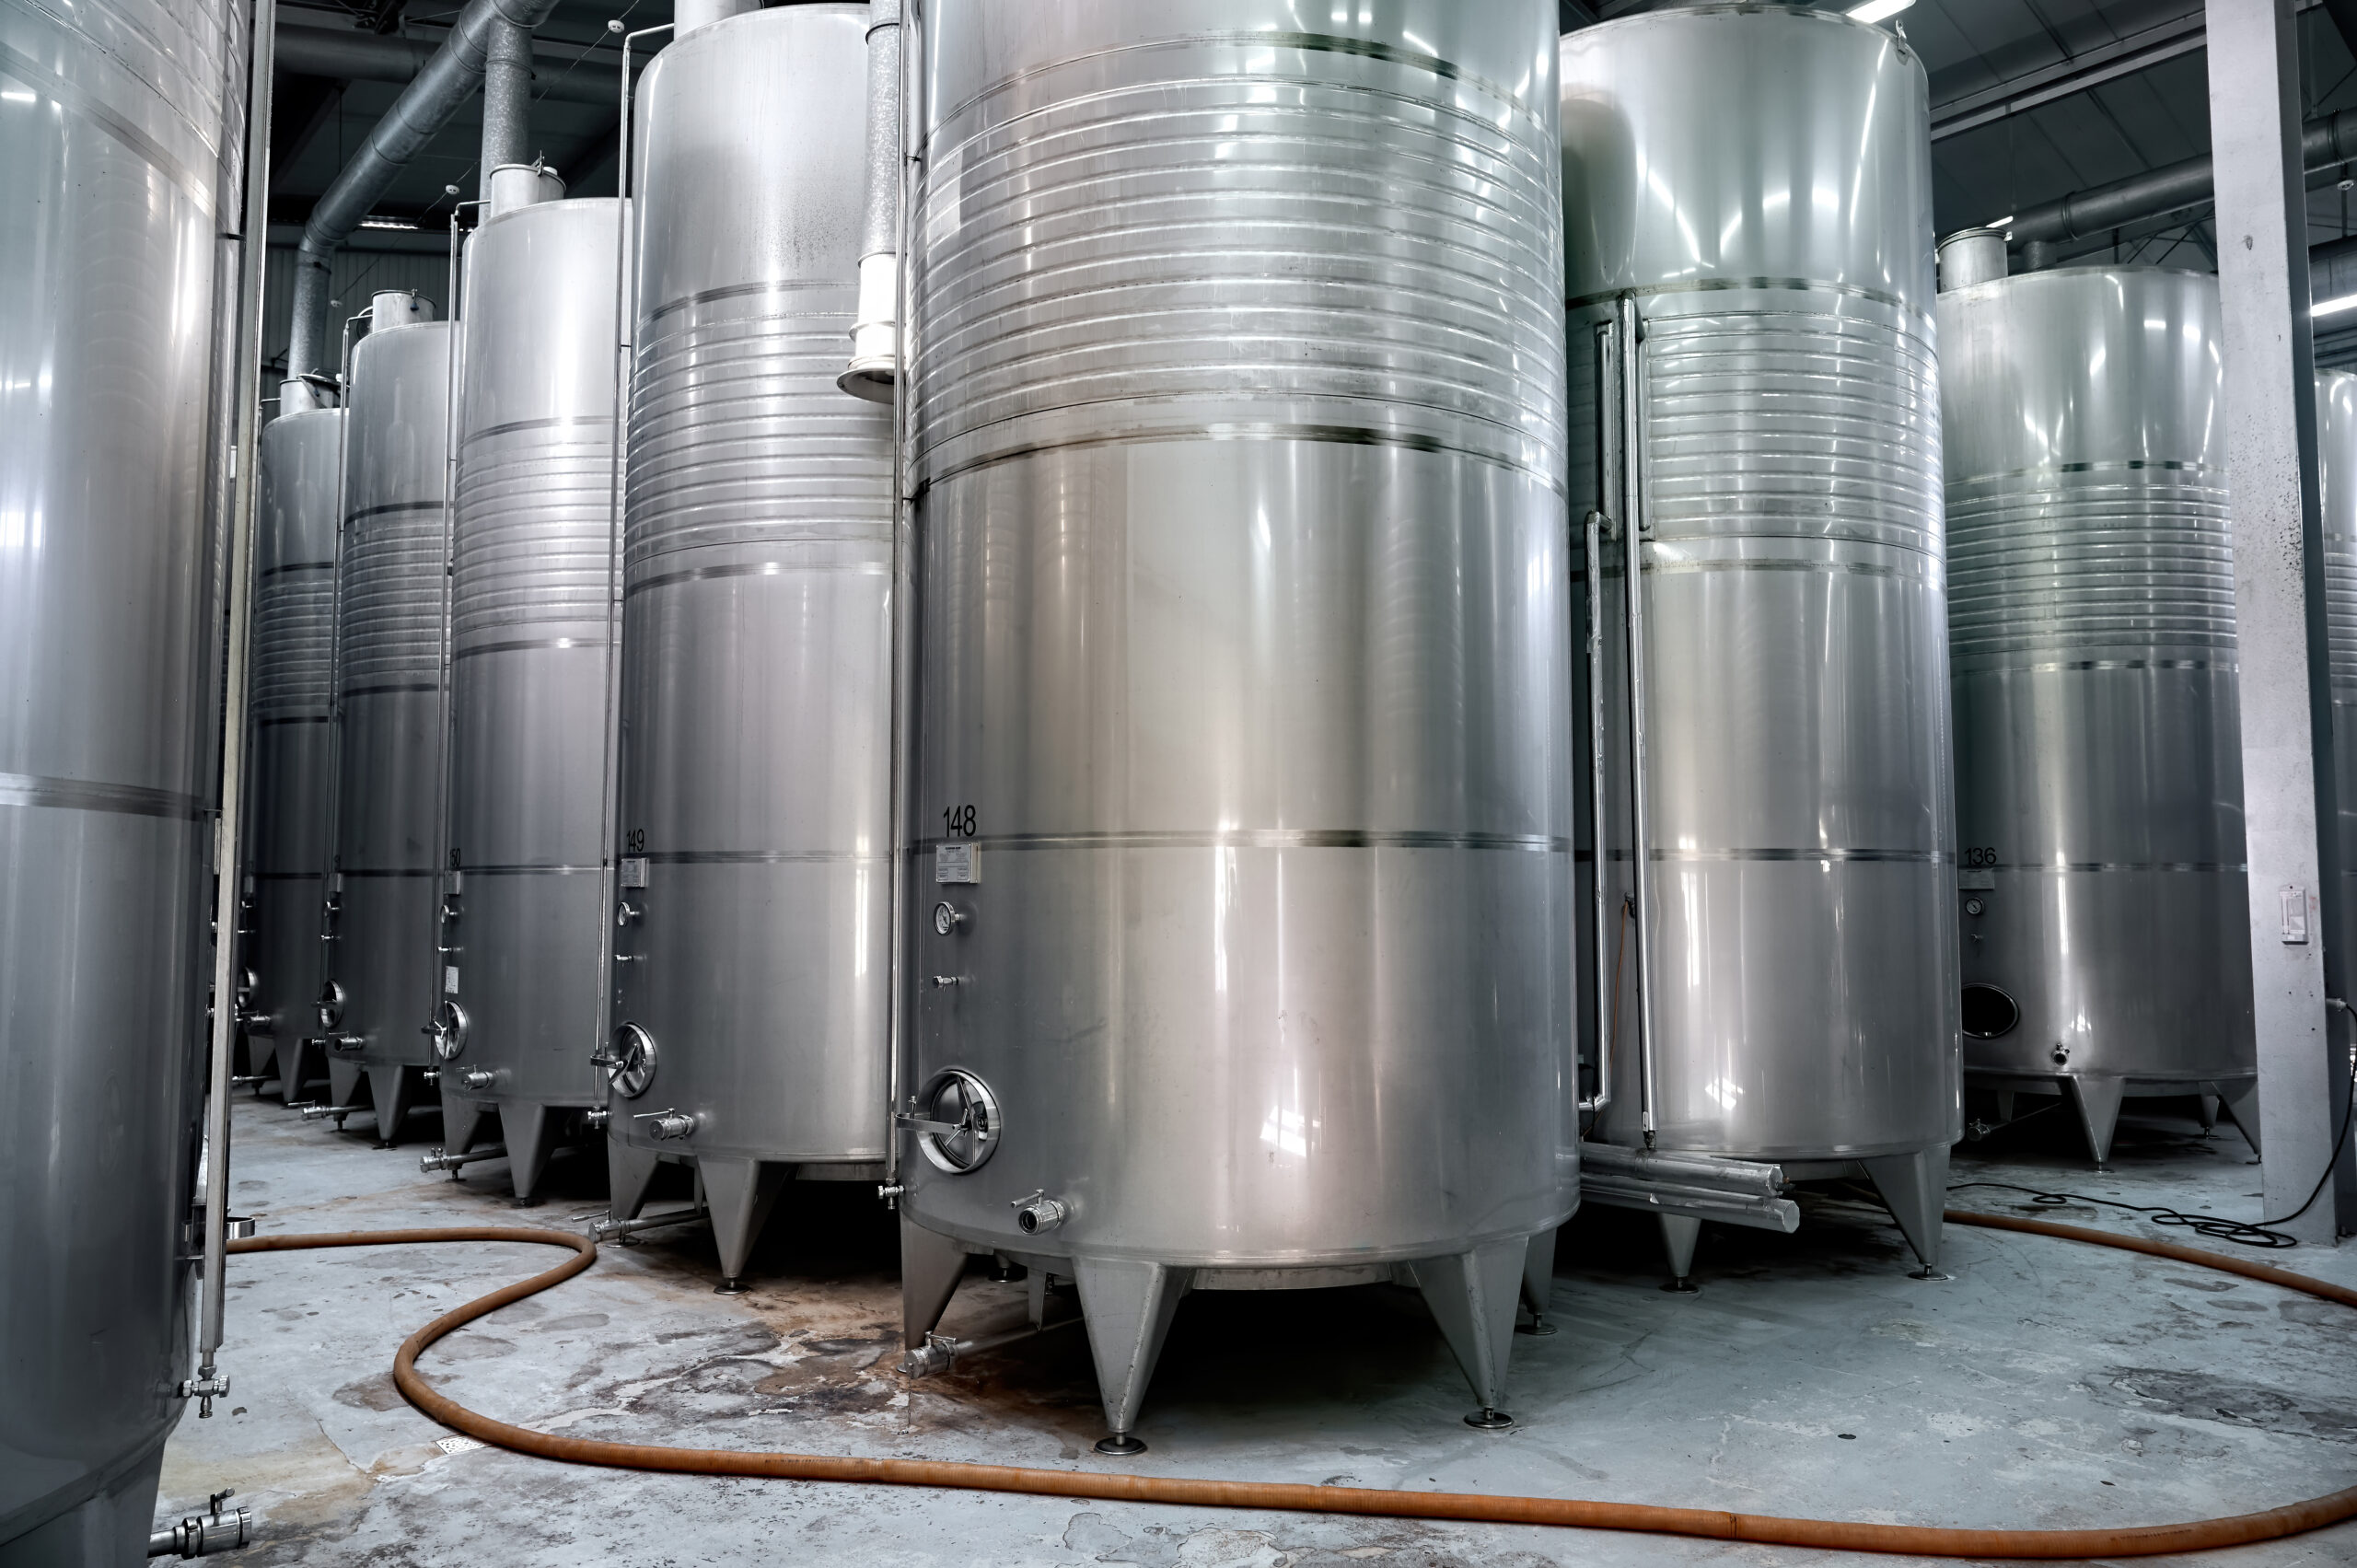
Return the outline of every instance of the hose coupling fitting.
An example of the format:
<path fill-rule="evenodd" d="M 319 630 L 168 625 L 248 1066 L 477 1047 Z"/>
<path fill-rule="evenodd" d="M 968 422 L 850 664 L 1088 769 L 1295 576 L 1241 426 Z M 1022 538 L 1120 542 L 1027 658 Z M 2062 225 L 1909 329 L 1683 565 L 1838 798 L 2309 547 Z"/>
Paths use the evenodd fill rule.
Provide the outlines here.
<path fill-rule="evenodd" d="M 250 1544 L 251 1526 L 250 1511 L 241 1507 L 225 1512 L 222 1504 L 236 1494 L 233 1489 L 226 1489 L 210 1496 L 207 1514 L 187 1516 L 178 1525 L 150 1534 L 146 1556 L 171 1556 L 191 1560 L 210 1553 L 237 1550 Z"/>
<path fill-rule="evenodd" d="M 1059 1200 L 1046 1196 L 1043 1191 L 1037 1191 L 1026 1197 L 1013 1201 L 1011 1204 L 1016 1211 L 1016 1225 L 1027 1236 L 1056 1229 L 1068 1216 L 1068 1206 Z"/>
<path fill-rule="evenodd" d="M 693 1134 L 699 1121 L 695 1114 L 671 1109 L 659 1112 L 642 1113 L 633 1118 L 633 1121 L 646 1122 L 645 1132 L 652 1138 L 664 1141 L 684 1139 Z"/>

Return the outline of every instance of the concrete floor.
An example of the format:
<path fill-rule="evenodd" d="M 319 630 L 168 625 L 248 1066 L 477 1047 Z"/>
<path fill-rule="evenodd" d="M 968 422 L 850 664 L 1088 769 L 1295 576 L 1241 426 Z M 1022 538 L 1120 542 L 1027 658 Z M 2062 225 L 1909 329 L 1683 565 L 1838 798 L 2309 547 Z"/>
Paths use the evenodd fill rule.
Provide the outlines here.
<path fill-rule="evenodd" d="M 1824 1201 L 1793 1237 L 1706 1228 L 1693 1296 L 1666 1295 L 1650 1223 L 1594 1209 L 1562 1233 L 1550 1339 L 1517 1338 L 1507 1434 L 1466 1429 L 1469 1396 L 1417 1297 L 1399 1289 L 1193 1295 L 1180 1311 L 1144 1415 L 1142 1472 L 1588 1497 L 1979 1527 L 2160 1522 L 2271 1506 L 2357 1481 L 2357 1311 L 2184 1266 L 2039 1238 L 1951 1227 L 1945 1283 L 1915 1282 L 1897 1232 L 1878 1212 Z M 1105 1564 L 1197 1568 L 1864 1562 L 1784 1549 L 1576 1532 L 1166 1508 L 970 1493 L 658 1476 L 562 1466 L 459 1443 L 403 1403 L 389 1378 L 398 1342 L 432 1315 L 552 1261 L 545 1249 L 470 1245 L 257 1256 L 232 1260 L 226 1367 L 237 1391 L 213 1421 L 186 1420 L 168 1448 L 161 1512 L 173 1517 L 226 1484 L 260 1514 L 259 1542 L 237 1560 L 514 1568 L 588 1563 Z M 782 1199 L 740 1298 L 715 1297 L 709 1236 L 687 1227 L 605 1251 L 590 1273 L 447 1339 L 421 1365 L 437 1385 L 473 1408 L 536 1427 L 644 1442 L 1097 1467 L 1101 1420 L 1083 1338 L 1069 1328 L 915 1384 L 898 1376 L 894 1231 L 867 1189 L 813 1187 Z M 505 1196 L 505 1165 L 474 1166 L 464 1182 L 417 1171 L 435 1123 L 395 1151 L 301 1121 L 271 1100 L 238 1104 L 235 1202 L 271 1233 L 471 1223 L 561 1225 L 602 1208 L 602 1158 L 560 1160 L 546 1203 L 520 1212 Z M 2257 1219 L 2257 1172 L 2240 1138 L 2131 1102 L 2109 1174 L 2090 1170 L 2059 1114 L 1959 1147 L 1956 1173 Z M 2228 1555 L 2237 1568 L 2357 1562 L 2355 1525 Z M 1021 1290 L 970 1276 L 944 1328 L 977 1334 L 1021 1318 Z M 2357 1283 L 2357 1246 L 2267 1254 L 2279 1265 Z M 2138 1228 L 2134 1216 L 2081 1206 L 2037 1213 L 2092 1225 Z M 1985 1189 L 1957 1194 L 1960 1206 L 2014 1210 L 2027 1199 Z"/>

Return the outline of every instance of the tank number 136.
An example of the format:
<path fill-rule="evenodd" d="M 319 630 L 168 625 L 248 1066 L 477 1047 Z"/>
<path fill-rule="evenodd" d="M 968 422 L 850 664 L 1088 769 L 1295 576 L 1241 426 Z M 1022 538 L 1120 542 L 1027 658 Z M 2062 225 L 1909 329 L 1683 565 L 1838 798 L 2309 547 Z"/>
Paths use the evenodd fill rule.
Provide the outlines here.
<path fill-rule="evenodd" d="M 977 820 L 976 807 L 971 804 L 946 807 L 943 812 L 946 835 L 972 837 L 976 831 Z"/>
<path fill-rule="evenodd" d="M 1998 852 L 1994 847 L 1965 848 L 1960 854 L 1960 866 L 1966 869 L 1994 869 L 1998 865 Z"/>

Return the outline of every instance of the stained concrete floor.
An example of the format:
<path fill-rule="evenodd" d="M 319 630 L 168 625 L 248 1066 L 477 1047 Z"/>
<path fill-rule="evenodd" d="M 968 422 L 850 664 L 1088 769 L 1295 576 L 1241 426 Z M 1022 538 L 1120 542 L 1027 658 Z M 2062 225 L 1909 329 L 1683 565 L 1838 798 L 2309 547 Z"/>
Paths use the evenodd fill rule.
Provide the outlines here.
<path fill-rule="evenodd" d="M 2357 1313 L 2251 1282 L 2056 1240 L 1950 1227 L 1945 1283 L 1915 1281 L 1894 1226 L 1864 1205 L 1813 1201 L 1797 1236 L 1707 1228 L 1693 1296 L 1666 1295 L 1652 1228 L 1635 1216 L 1593 1209 L 1562 1233 L 1550 1338 L 1516 1340 L 1509 1433 L 1466 1429 L 1469 1394 L 1416 1296 L 1390 1286 L 1306 1293 L 1195 1295 L 1180 1310 L 1143 1419 L 1148 1456 L 1111 1462 L 1089 1451 L 1102 1426 L 1084 1340 L 1068 1328 L 916 1383 L 898 1376 L 892 1223 L 865 1187 L 790 1191 L 772 1219 L 741 1298 L 715 1297 L 709 1236 L 685 1227 L 605 1250 L 591 1272 L 446 1339 L 420 1365 L 437 1385 L 471 1408 L 540 1428 L 648 1443 L 952 1458 L 1168 1474 L 1589 1497 L 1899 1522 L 2051 1527 L 2165 1521 L 2267 1507 L 2357 1481 Z M 211 1422 L 186 1419 L 168 1449 L 161 1512 L 174 1517 L 226 1484 L 259 1512 L 259 1540 L 235 1561 L 522 1568 L 587 1563 L 1104 1564 L 1197 1568 L 1864 1562 L 1831 1554 L 1658 1538 L 657 1475 L 568 1467 L 463 1444 L 403 1403 L 389 1377 L 397 1343 L 429 1317 L 551 1262 L 543 1248 L 466 1245 L 252 1256 L 232 1260 L 225 1365 L 236 1394 Z M 387 1151 L 261 1100 L 238 1106 L 235 1201 L 270 1233 L 474 1223 L 562 1225 L 602 1208 L 602 1158 L 560 1160 L 545 1203 L 517 1210 L 496 1162 L 456 1180 L 418 1171 L 435 1123 Z M 1955 1180 L 1995 1179 L 2256 1219 L 2258 1175 L 2238 1135 L 2131 1101 L 2110 1173 L 2093 1172 L 2060 1116 L 2039 1117 L 1959 1149 Z M 2357 1563 L 2357 1525 L 2213 1557 L 2240 1568 Z M 944 1328 L 972 1335 L 1021 1320 L 1021 1288 L 970 1276 Z M 2280 1265 L 2357 1284 L 2356 1244 L 2266 1255 Z M 2038 1214 L 2182 1238 L 2118 1212 L 2077 1205 Z M 2020 1211 L 2026 1197 L 1982 1188 L 1956 1194 L 1960 1206 Z"/>

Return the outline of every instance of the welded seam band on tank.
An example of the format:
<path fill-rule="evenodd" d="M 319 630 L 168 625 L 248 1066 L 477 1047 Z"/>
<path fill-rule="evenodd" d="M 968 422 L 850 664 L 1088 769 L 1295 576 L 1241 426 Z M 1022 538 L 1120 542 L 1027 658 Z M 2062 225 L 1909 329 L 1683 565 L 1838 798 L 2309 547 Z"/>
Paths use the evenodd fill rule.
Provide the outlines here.
<path fill-rule="evenodd" d="M 254 721 L 257 727 L 268 727 L 290 725 L 307 725 L 328 724 L 332 722 L 332 715 L 323 714 L 313 715 L 297 715 L 265 718 Z"/>
<path fill-rule="evenodd" d="M 444 500 L 433 500 L 389 503 L 344 514 L 343 521 L 348 524 L 382 515 L 404 512 L 442 511 L 446 506 Z"/>
<path fill-rule="evenodd" d="M 104 812 L 169 819 L 197 819 L 211 811 L 209 803 L 194 796 L 139 786 L 0 772 L 0 806 L 22 806 Z"/>
<path fill-rule="evenodd" d="M 2084 863 L 2004 863 L 1972 869 L 2025 873 L 2074 873 L 2156 872 L 2215 873 L 2247 875 L 2247 864 L 2231 863 L 2088 862 Z"/>
<path fill-rule="evenodd" d="M 2038 673 L 2131 670 L 2218 670 L 2229 673 L 2238 673 L 2238 662 L 2199 659 L 2100 659 L 2048 662 L 2026 665 L 1998 665 L 1980 666 L 1965 673 Z M 1979 656 L 1992 658 L 2002 656 Z"/>
<path fill-rule="evenodd" d="M 470 877 L 482 876 L 576 875 L 600 873 L 608 868 L 601 865 L 547 865 L 518 864 L 478 865 L 470 864 L 451 868 Z"/>
<path fill-rule="evenodd" d="M 349 868 L 340 869 L 336 875 L 348 878 L 403 878 L 432 877 L 441 874 L 438 869 L 430 867 L 419 869 L 395 869 Z"/>
<path fill-rule="evenodd" d="M 483 655 L 538 649 L 560 649 L 584 647 L 603 649 L 609 645 L 606 639 L 599 637 L 552 637 L 553 638 L 511 640 L 471 646 L 459 650 L 453 656 L 453 663 Z"/>
<path fill-rule="evenodd" d="M 1382 41 L 1309 32 L 1260 32 L 1221 29 L 1118 45 L 1097 51 L 1060 55 L 1055 61 L 996 79 L 975 95 L 940 114 L 940 125 L 952 126 L 984 100 L 1012 90 L 1015 86 L 1072 67 L 1130 53 L 1191 49 L 1211 43 L 1262 49 L 1288 49 L 1355 56 L 1406 66 L 1447 80 L 1459 81 L 1482 88 L 1525 120 L 1532 129 L 1544 132 L 1547 125 L 1538 110 L 1524 103 L 1508 87 L 1437 56 L 1404 50 Z M 1254 69 L 1255 81 L 1283 80 L 1282 75 L 1263 65 Z M 1346 85 L 1317 80 L 1312 85 L 1328 87 Z M 991 129 L 1001 129 L 1012 122 L 993 122 Z"/>
<path fill-rule="evenodd" d="M 777 280 L 720 286 L 684 296 L 662 305 L 644 319 L 649 326 L 670 315 L 705 304 L 738 298 L 801 293 L 836 292 L 848 295 L 855 292 L 857 285 L 829 280 Z M 804 311 L 790 314 L 819 316 L 837 312 Z"/>
<path fill-rule="evenodd" d="M 630 857 L 656 864 L 697 865 L 832 863 L 889 865 L 889 854 L 819 850 L 789 850 L 785 851 L 680 851 L 650 853 Z"/>
<path fill-rule="evenodd" d="M 1936 580 L 1930 553 L 1903 544 L 1882 544 L 1877 547 L 1905 552 L 1922 558 L 1922 564 L 1912 569 L 1863 563 L 1830 561 L 1802 561 L 1764 558 L 1662 562 L 1658 557 L 1664 541 L 1651 541 L 1643 569 L 1650 575 L 1671 575 L 1717 572 L 1795 572 L 1879 576 L 1933 587 Z M 1608 569 L 1608 577 L 1620 575 Z"/>
<path fill-rule="evenodd" d="M 578 427 L 592 427 L 601 430 L 610 430 L 613 422 L 610 415 L 572 415 L 517 421 L 498 424 L 468 434 L 461 440 L 461 448 L 482 440 L 512 434 L 540 430 Z"/>
<path fill-rule="evenodd" d="M 1382 447 L 1466 458 L 1525 475 L 1568 503 L 1568 482 L 1505 453 L 1483 450 L 1425 435 L 1364 426 L 1271 422 L 1227 422 L 1178 428 L 1161 428 L 1034 442 L 983 453 L 923 476 L 918 486 L 920 494 L 935 485 L 981 469 L 1052 451 L 1189 441 L 1298 441 L 1342 446 Z M 941 439 L 937 445 L 974 443 L 992 427 L 1094 406 L 1129 405 L 1134 399 L 1109 399 L 1061 404 L 1051 410 L 1020 412 Z M 1508 425 L 1434 405 L 1401 402 L 1393 405 L 1430 411 L 1448 418 L 1510 433 L 1523 445 L 1543 444 Z"/>
<path fill-rule="evenodd" d="M 273 881 L 321 880 L 327 873 L 315 870 L 306 871 L 249 871 L 248 876 L 256 880 Z"/>
<path fill-rule="evenodd" d="M 627 586 L 625 599 L 644 591 L 691 582 L 746 576 L 798 575 L 821 572 L 865 575 L 890 575 L 891 568 L 888 563 L 874 562 L 827 563 L 805 564 L 767 562 L 689 569 L 667 574 Z M 840 536 L 823 539 L 797 540 L 794 543 L 831 544 L 853 544 L 884 542 L 850 536 Z M 659 555 L 677 553 L 689 549 L 727 548 L 724 545 L 688 544 L 656 552 Z M 879 532 L 889 526 L 879 525 Z"/>
<path fill-rule="evenodd" d="M 324 572 L 333 572 L 335 563 L 331 560 L 284 563 L 265 568 L 258 575 L 264 580 L 285 574 Z"/>
<path fill-rule="evenodd" d="M 212 190 L 162 145 L 68 81 L 54 75 L 10 45 L 0 42 L 0 70 L 12 75 L 37 92 L 46 90 L 52 98 L 94 123 L 180 188 L 209 219 L 215 212 Z M 203 129 L 174 110 L 175 116 L 202 136 Z M 91 46 L 106 52 L 92 38 Z M 144 81 L 141 86 L 155 90 Z"/>
<path fill-rule="evenodd" d="M 1734 848 L 1709 850 L 1655 848 L 1648 853 L 1651 862 L 1765 862 L 1886 863 L 1939 865 L 1950 863 L 1956 858 L 1953 851 L 1824 848 Z M 1626 863 L 1631 856 L 1626 849 L 1608 850 L 1607 861 Z"/>
<path fill-rule="evenodd" d="M 366 695 L 425 692 L 439 692 L 442 689 L 440 682 L 423 682 L 371 685 L 346 689 L 342 694 L 346 699 Z"/>
<path fill-rule="evenodd" d="M 2047 474 L 2154 470 L 2217 475 L 2223 487 L 2225 470 L 2217 465 L 2170 459 L 2120 459 L 2115 460 L 2038 464 L 2014 470 L 1956 478 L 1948 482 L 1951 489 Z"/>
<path fill-rule="evenodd" d="M 1700 278 L 1629 288 L 1613 288 L 1565 299 L 1567 312 L 1609 303 L 1624 296 L 1642 297 L 1694 293 L 1762 290 L 1827 293 L 1887 305 L 1928 326 L 1934 322 L 1931 313 L 1893 294 L 1852 284 L 1795 277 L 1748 276 Z"/>
<path fill-rule="evenodd" d="M 1334 829 L 1330 830 L 1237 830 L 1197 831 L 1111 831 L 1074 833 L 984 835 L 967 839 L 920 838 L 911 845 L 911 854 L 926 854 L 947 842 L 1013 851 L 1069 849 L 1149 849 L 1248 848 L 1252 849 L 1343 848 L 1466 849 L 1569 854 L 1573 847 L 1570 838 L 1495 833 Z"/>

